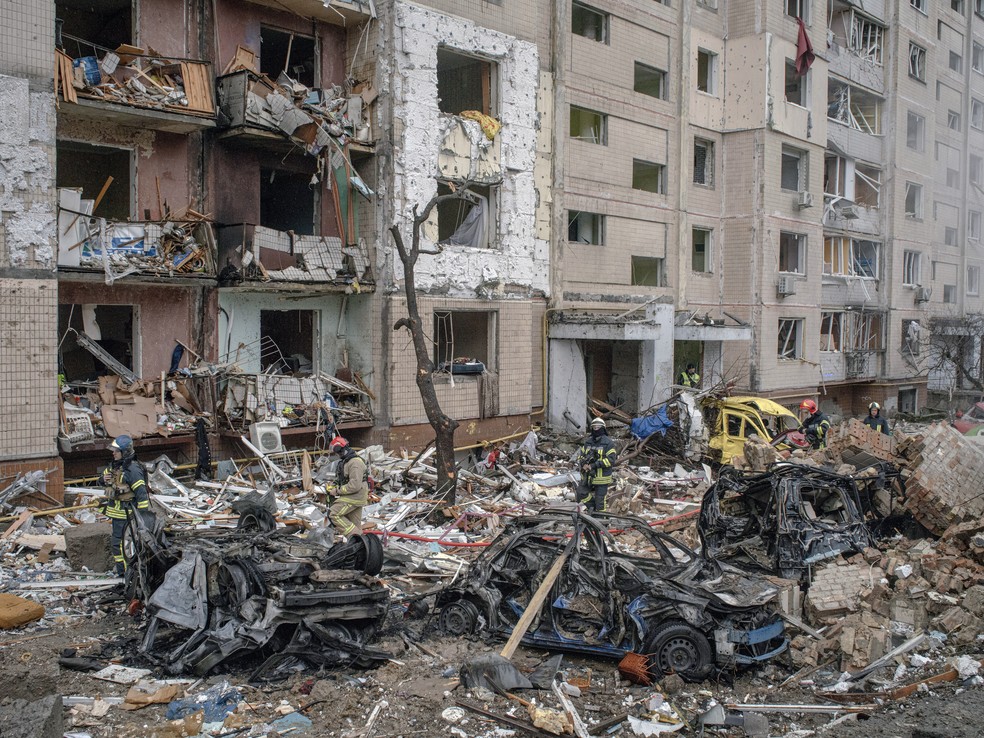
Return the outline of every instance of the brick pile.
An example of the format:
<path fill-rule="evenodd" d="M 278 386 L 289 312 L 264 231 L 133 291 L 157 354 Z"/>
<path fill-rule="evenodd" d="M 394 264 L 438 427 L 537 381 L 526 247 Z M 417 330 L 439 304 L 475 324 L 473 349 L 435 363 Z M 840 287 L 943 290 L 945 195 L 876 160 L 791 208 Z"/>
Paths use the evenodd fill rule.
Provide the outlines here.
<path fill-rule="evenodd" d="M 980 520 L 984 514 L 984 449 L 960 434 L 947 424 L 932 424 L 921 436 L 904 436 L 898 441 L 897 449 L 906 479 L 906 493 L 905 506 L 915 519 L 936 535 L 943 535 L 950 526 Z"/>
<path fill-rule="evenodd" d="M 870 428 L 858 419 L 853 418 L 832 428 L 828 435 L 827 449 L 841 455 L 868 454 L 885 461 L 896 461 L 896 440 L 894 436 L 885 434 Z"/>

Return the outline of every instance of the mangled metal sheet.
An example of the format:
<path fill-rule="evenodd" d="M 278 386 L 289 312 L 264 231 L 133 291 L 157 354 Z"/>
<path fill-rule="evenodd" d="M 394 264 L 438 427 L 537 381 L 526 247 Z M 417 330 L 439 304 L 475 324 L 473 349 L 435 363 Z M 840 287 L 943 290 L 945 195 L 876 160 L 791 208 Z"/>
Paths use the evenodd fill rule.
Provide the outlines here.
<path fill-rule="evenodd" d="M 793 464 L 779 464 L 764 472 L 743 472 L 730 467 L 723 468 L 716 483 L 708 490 L 703 499 L 698 528 L 705 554 L 748 569 L 770 572 L 787 578 L 798 579 L 806 576 L 812 564 L 846 554 L 859 553 L 869 546 L 874 546 L 874 539 L 865 521 L 861 497 L 856 478 L 815 467 Z M 877 476 L 867 478 L 866 488 L 878 480 Z"/>

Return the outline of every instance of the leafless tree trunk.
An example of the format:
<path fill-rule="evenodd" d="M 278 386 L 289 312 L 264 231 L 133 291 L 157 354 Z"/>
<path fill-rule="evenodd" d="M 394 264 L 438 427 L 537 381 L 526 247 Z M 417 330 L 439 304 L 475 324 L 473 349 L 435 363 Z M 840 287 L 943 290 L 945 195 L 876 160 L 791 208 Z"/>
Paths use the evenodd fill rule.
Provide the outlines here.
<path fill-rule="evenodd" d="M 980 373 L 981 365 L 980 355 L 982 336 L 984 336 L 984 314 L 969 314 L 964 316 L 955 318 L 940 317 L 932 319 L 929 323 L 932 338 L 929 345 L 929 370 L 941 370 L 952 375 L 954 386 L 958 388 L 962 386 L 984 393 L 984 382 Z M 975 359 L 975 366 L 968 366 L 968 358 Z"/>
<path fill-rule="evenodd" d="M 445 414 L 440 407 L 433 378 L 435 368 L 425 336 L 417 299 L 415 280 L 415 267 L 420 255 L 440 253 L 440 248 L 436 251 L 422 251 L 420 247 L 420 231 L 433 209 L 441 202 L 454 199 L 471 199 L 466 183 L 451 194 L 432 197 L 420 214 L 414 205 L 410 248 L 408 248 L 397 225 L 391 226 L 390 232 L 396 245 L 398 254 L 404 268 L 404 279 L 408 316 L 397 321 L 394 326 L 394 331 L 405 327 L 411 333 L 417 363 L 416 382 L 428 420 L 435 433 L 437 482 L 436 497 L 454 504 L 457 480 L 457 470 L 454 454 L 454 433 L 459 424 L 455 419 Z"/>

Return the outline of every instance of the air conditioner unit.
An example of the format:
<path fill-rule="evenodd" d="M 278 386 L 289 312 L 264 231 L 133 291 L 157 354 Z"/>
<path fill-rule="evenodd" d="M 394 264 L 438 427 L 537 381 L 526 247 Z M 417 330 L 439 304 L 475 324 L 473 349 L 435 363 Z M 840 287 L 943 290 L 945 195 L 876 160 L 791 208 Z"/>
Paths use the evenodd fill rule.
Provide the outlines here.
<path fill-rule="evenodd" d="M 797 206 L 801 209 L 812 207 L 814 203 L 812 192 L 804 191 L 798 193 L 798 197 Z"/>
<path fill-rule="evenodd" d="M 916 288 L 915 293 L 915 302 L 920 303 L 924 303 L 929 301 L 931 296 L 931 288 L 921 286 Z"/>
<path fill-rule="evenodd" d="M 839 213 L 842 218 L 849 219 L 858 219 L 860 216 L 860 212 L 857 205 L 846 205 L 839 208 Z"/>
<path fill-rule="evenodd" d="M 796 293 L 796 280 L 790 276 L 779 276 L 777 283 L 777 293 L 779 297 L 783 297 L 793 295 Z"/>
<path fill-rule="evenodd" d="M 261 450 L 265 454 L 271 454 L 280 453 L 284 450 L 281 436 L 279 423 L 275 421 L 262 421 L 250 424 L 250 440 L 252 444 Z"/>

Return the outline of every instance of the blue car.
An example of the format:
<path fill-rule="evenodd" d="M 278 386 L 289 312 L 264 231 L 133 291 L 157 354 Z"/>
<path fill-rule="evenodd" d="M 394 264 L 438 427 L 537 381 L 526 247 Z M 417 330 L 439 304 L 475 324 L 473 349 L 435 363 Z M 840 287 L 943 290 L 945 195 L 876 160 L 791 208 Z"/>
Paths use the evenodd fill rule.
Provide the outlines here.
<path fill-rule="evenodd" d="M 438 593 L 439 623 L 444 632 L 454 635 L 484 632 L 507 638 L 556 559 L 566 556 L 561 572 L 521 643 L 529 646 L 620 659 L 630 652 L 645 655 L 651 677 L 674 673 L 690 681 L 703 681 L 716 671 L 734 670 L 771 659 L 786 650 L 789 644 L 776 605 L 777 589 L 767 581 L 702 556 L 669 536 L 656 531 L 640 518 L 602 514 L 590 516 L 572 509 L 548 509 L 536 515 L 516 518 L 471 565 L 466 578 Z"/>

